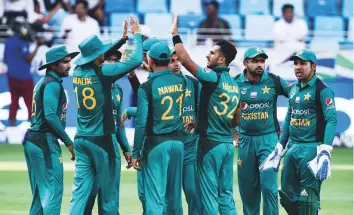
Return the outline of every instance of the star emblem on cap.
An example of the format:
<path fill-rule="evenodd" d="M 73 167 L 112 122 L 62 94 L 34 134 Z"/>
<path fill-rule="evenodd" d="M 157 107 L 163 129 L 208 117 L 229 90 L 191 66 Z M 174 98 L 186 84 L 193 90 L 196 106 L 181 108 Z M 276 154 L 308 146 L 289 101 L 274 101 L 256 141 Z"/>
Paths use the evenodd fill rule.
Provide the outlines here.
<path fill-rule="evenodd" d="M 116 95 L 117 101 L 119 101 L 120 103 L 121 99 L 121 97 L 118 93 L 118 95 Z"/>
<path fill-rule="evenodd" d="M 309 93 L 308 91 L 308 93 L 304 95 L 304 100 L 305 100 L 309 101 L 311 96 Z"/>
<path fill-rule="evenodd" d="M 240 159 L 238 159 L 237 164 L 240 166 L 242 166 L 242 162 L 244 162 Z"/>
<path fill-rule="evenodd" d="M 58 158 L 61 164 L 62 162 L 63 164 L 63 158 L 61 154 L 59 158 Z"/>
<path fill-rule="evenodd" d="M 269 88 L 266 86 L 265 85 L 263 89 L 262 87 L 263 94 L 269 94 L 270 88 Z"/>
<path fill-rule="evenodd" d="M 296 55 L 301 55 L 305 52 L 302 50 L 301 50 L 297 52 Z"/>
<path fill-rule="evenodd" d="M 185 93 L 185 97 L 189 97 L 187 96 L 191 97 L 191 91 L 187 89 L 186 89 Z"/>
<path fill-rule="evenodd" d="M 263 51 L 261 48 L 257 47 L 256 49 L 257 53 L 262 53 Z"/>

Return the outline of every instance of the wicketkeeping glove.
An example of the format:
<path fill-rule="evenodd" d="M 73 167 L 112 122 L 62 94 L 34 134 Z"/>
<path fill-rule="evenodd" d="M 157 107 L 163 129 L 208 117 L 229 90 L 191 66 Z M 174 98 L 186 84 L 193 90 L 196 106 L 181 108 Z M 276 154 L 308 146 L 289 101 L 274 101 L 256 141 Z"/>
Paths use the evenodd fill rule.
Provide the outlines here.
<path fill-rule="evenodd" d="M 309 168 L 315 177 L 320 180 L 324 180 L 330 177 L 331 173 L 331 167 L 330 162 L 331 156 L 331 152 L 333 149 L 333 147 L 329 145 L 324 144 L 320 144 L 322 145 L 317 146 L 317 156 L 312 160 L 307 163 L 308 168 Z"/>
<path fill-rule="evenodd" d="M 281 143 L 277 143 L 276 147 L 275 148 L 263 162 L 260 166 L 259 169 L 260 171 L 264 171 L 268 169 L 273 168 L 276 172 L 278 171 L 281 159 L 284 155 L 287 149 L 284 149 L 283 151 L 283 147 Z"/>

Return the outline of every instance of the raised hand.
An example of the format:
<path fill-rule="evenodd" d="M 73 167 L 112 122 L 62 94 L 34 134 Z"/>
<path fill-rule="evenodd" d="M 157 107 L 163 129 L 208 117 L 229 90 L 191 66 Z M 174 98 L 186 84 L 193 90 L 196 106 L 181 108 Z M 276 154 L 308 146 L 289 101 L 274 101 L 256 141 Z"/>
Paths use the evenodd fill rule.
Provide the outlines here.
<path fill-rule="evenodd" d="M 137 33 L 141 33 L 141 28 L 139 24 L 139 22 L 137 18 L 131 15 L 130 17 L 131 33 L 135 35 Z"/>
<path fill-rule="evenodd" d="M 124 31 L 123 29 L 123 33 L 122 38 L 128 38 L 128 21 L 126 20 L 124 20 L 123 27 Z"/>
<path fill-rule="evenodd" d="M 172 36 L 178 35 L 178 15 L 176 14 L 175 13 L 172 26 L 171 31 Z"/>

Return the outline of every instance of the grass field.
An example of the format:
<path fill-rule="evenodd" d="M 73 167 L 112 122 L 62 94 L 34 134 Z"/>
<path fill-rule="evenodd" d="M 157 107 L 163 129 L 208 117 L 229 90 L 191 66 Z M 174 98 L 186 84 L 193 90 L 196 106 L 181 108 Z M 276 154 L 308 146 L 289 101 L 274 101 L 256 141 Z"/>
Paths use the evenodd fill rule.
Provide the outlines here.
<path fill-rule="evenodd" d="M 0 144 L 0 215 L 24 215 L 28 213 L 31 202 L 31 193 L 22 146 L 20 145 L 14 145 Z M 333 153 L 332 166 L 333 164 L 332 177 L 323 183 L 323 187 L 321 195 L 321 202 L 322 206 L 321 215 L 353 215 L 353 151 L 350 149 L 335 149 Z M 135 171 L 123 171 L 121 178 L 120 207 L 120 214 L 125 215 L 136 215 L 141 214 L 141 206 L 137 195 L 136 176 Z M 67 151 L 63 147 L 63 152 L 64 162 L 66 170 L 64 174 L 64 193 L 61 214 L 67 214 L 68 205 L 71 193 L 73 178 L 73 164 L 70 160 Z M 236 201 L 238 213 L 242 215 L 242 206 L 239 195 L 236 174 L 234 180 L 234 196 Z M 184 200 L 184 214 L 187 214 L 187 206 Z M 279 214 L 286 214 L 282 207 Z M 95 209 L 94 214 L 98 214 Z"/>

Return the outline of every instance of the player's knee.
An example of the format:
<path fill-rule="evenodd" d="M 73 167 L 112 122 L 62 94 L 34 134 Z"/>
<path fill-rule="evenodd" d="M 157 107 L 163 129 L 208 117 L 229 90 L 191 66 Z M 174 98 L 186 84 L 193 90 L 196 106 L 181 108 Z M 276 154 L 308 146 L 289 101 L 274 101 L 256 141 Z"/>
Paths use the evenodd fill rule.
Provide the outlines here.
<path fill-rule="evenodd" d="M 320 209 L 320 202 L 319 193 L 315 190 L 312 188 L 302 187 L 300 190 L 300 194 L 298 199 L 299 211 L 298 215 L 317 215 Z"/>
<path fill-rule="evenodd" d="M 290 199 L 288 195 L 288 194 L 281 190 L 279 190 L 280 203 L 282 206 L 286 211 L 289 215 L 298 215 L 298 206 L 297 202 Z"/>
<path fill-rule="evenodd" d="M 261 190 L 263 195 L 277 195 L 277 183 L 261 182 Z"/>

